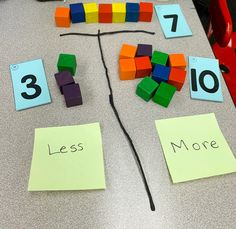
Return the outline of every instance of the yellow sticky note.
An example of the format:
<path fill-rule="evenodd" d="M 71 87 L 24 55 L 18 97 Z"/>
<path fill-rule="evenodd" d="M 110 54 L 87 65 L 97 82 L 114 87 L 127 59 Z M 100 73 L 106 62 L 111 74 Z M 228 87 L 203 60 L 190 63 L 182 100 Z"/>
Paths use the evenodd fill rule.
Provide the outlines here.
<path fill-rule="evenodd" d="M 95 123 L 91 124 L 59 127 L 41 128 L 35 129 L 35 136 L 33 154 L 28 189 L 30 191 L 42 191 L 65 190 L 78 190 L 101 189 L 106 189 L 105 181 L 104 166 L 102 145 L 101 132 L 99 123 Z"/>
<path fill-rule="evenodd" d="M 168 119 L 158 120 L 155 122 L 163 150 L 166 161 L 173 183 L 183 182 L 196 179 L 214 176 L 236 172 L 236 160 L 225 139 L 218 125 L 215 115 L 213 113 L 201 115 L 190 116 Z"/>
<path fill-rule="evenodd" d="M 85 15 L 86 23 L 97 23 L 98 21 L 98 7 L 96 3 L 86 3 L 84 4 L 83 4 L 85 12 Z"/>
<path fill-rule="evenodd" d="M 123 23 L 125 22 L 126 14 L 126 4 L 124 3 L 112 3 L 112 11 L 113 13 L 112 18 L 112 22 L 115 23 Z"/>

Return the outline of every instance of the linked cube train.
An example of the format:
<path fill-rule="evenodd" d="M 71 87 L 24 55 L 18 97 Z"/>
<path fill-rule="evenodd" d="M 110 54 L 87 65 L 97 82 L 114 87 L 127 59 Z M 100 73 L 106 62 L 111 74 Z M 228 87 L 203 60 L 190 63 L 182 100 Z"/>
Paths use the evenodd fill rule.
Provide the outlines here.
<path fill-rule="evenodd" d="M 106 3 L 98 4 L 95 2 L 91 2 L 89 3 L 76 3 L 72 4 L 68 7 L 61 6 L 56 8 L 54 16 L 55 20 L 55 25 L 58 27 L 70 27 L 71 23 L 83 23 L 81 22 L 90 23 L 114 23 L 137 22 L 151 22 L 153 13 L 153 3 L 149 2 L 131 3 L 133 2 L 123 3 L 109 3 L 111 4 Z"/>

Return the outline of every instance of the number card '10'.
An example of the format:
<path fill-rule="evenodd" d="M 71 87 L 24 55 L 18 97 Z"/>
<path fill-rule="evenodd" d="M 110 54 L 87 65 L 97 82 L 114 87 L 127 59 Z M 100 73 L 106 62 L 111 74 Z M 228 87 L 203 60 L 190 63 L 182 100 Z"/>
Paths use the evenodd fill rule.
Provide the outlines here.
<path fill-rule="evenodd" d="M 44 69 L 42 59 L 37 59 L 39 60 L 35 60 L 18 64 L 10 65 L 10 68 L 13 85 L 15 101 L 16 110 L 21 110 L 41 105 L 46 104 L 51 102 L 51 99 L 47 83 Z"/>
<path fill-rule="evenodd" d="M 219 64 L 218 60 L 214 59 L 195 57 L 190 56 L 189 59 L 189 74 L 190 84 L 191 98 L 196 99 L 214 101 L 218 102 L 222 102 L 223 100 L 221 85 L 220 76 Z"/>

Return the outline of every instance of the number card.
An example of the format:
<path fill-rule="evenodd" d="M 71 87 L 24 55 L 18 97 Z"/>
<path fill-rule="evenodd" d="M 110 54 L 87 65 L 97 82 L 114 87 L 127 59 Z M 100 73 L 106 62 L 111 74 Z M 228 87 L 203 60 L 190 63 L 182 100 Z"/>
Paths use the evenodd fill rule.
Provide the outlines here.
<path fill-rule="evenodd" d="M 188 25 L 180 7 L 178 4 L 172 4 L 168 5 L 155 5 L 155 11 L 157 15 L 159 21 L 161 25 L 163 31 L 166 38 L 171 38 L 189 36 L 193 35 Z"/>
<path fill-rule="evenodd" d="M 189 77 L 191 96 L 192 99 L 206 100 L 210 101 L 223 102 L 223 98 L 220 77 L 220 73 L 219 64 L 218 60 L 214 59 L 195 57 L 190 56 L 189 59 Z"/>
<path fill-rule="evenodd" d="M 212 112 L 211 114 L 207 114 L 174 118 L 168 119 L 158 120 L 155 122 L 165 158 L 173 183 L 183 182 L 203 178 L 236 172 L 236 160 L 221 131 L 217 122 L 215 115 Z"/>
<path fill-rule="evenodd" d="M 91 124 L 43 128 L 39 128 L 35 129 L 35 136 L 33 154 L 28 187 L 28 191 L 45 191 L 68 190 L 106 189 L 102 143 L 101 132 L 99 123 L 93 123 Z"/>
<path fill-rule="evenodd" d="M 44 70 L 43 63 L 41 59 L 31 61 L 17 64 L 10 65 L 10 69 L 13 85 L 15 101 L 16 111 L 21 110 L 41 105 L 46 104 L 51 102 L 51 99 L 46 79 L 45 71 Z"/>

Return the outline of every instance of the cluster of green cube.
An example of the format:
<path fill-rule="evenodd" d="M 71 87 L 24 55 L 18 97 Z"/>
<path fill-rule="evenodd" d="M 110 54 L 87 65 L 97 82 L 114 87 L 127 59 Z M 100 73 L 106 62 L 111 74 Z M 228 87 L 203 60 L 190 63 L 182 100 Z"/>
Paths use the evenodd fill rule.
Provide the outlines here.
<path fill-rule="evenodd" d="M 153 102 L 154 102 L 167 108 L 176 90 L 176 88 L 168 83 L 162 82 L 159 84 L 151 78 L 150 77 L 146 77 L 142 79 L 142 80 L 137 86 L 136 90 L 136 94 L 144 100 L 148 102 L 151 98 Z"/>
<path fill-rule="evenodd" d="M 59 57 L 57 65 L 59 73 L 60 72 L 64 71 L 66 70 L 70 72 L 72 76 L 74 76 L 76 71 L 77 63 L 76 64 L 76 59 L 75 55 L 71 54 L 60 54 Z"/>
<path fill-rule="evenodd" d="M 154 50 L 150 59 L 152 66 L 152 71 L 151 76 L 147 76 L 143 79 L 141 81 L 137 86 L 136 90 L 136 94 L 144 100 L 148 102 L 151 98 L 153 102 L 165 107 L 168 107 L 176 91 L 176 90 L 180 91 L 184 83 L 186 75 L 186 71 L 185 70 L 186 66 L 186 62 L 183 54 L 177 53 L 179 54 L 169 54 L 162 52 Z"/>
<path fill-rule="evenodd" d="M 157 64 L 160 64 L 165 66 L 167 64 L 168 58 L 168 54 L 158 51 L 154 51 L 151 58 L 151 62 L 153 67 Z"/>

